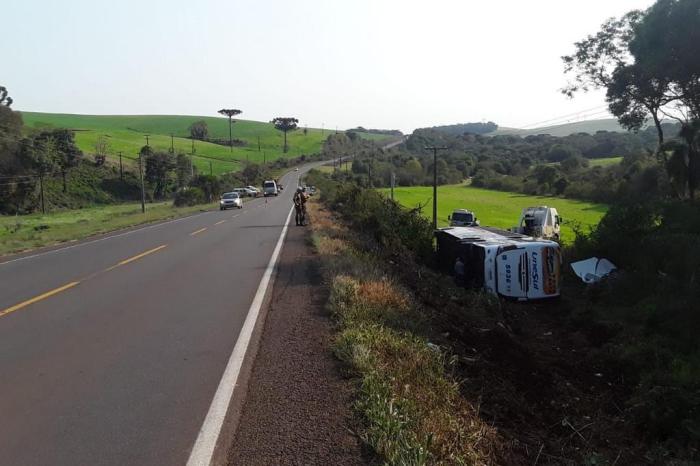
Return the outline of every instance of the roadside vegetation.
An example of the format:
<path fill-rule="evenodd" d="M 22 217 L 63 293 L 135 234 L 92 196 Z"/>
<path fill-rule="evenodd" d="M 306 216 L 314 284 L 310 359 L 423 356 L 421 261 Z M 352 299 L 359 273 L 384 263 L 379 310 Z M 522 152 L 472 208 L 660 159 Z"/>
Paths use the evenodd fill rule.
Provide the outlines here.
<path fill-rule="evenodd" d="M 87 237 L 120 229 L 173 218 L 211 209 L 213 205 L 202 205 L 186 208 L 174 208 L 169 201 L 150 204 L 145 214 L 142 213 L 140 203 L 123 204 L 88 208 L 54 213 L 49 215 L 36 214 L 17 216 L 0 216 L 0 255 L 9 254 L 65 242 L 76 241 Z"/>
<path fill-rule="evenodd" d="M 331 289 L 328 307 L 337 324 L 337 332 L 332 347 L 337 357 L 347 364 L 347 370 L 357 378 L 358 392 L 355 408 L 361 419 L 361 437 L 386 464 L 398 465 L 447 464 L 491 464 L 498 441 L 494 429 L 478 418 L 478 405 L 469 403 L 461 396 L 458 382 L 453 373 L 454 361 L 449 351 L 430 342 L 430 326 L 418 301 L 392 276 L 391 269 L 383 266 L 381 260 L 366 249 L 372 243 L 369 238 L 359 238 L 346 229 L 340 218 L 320 203 L 312 202 L 309 207 L 312 223 L 314 246 L 321 259 L 324 275 Z M 416 217 L 416 225 L 422 225 L 424 236 L 431 229 Z M 322 195 L 329 201 L 329 184 L 324 184 Z"/>
<path fill-rule="evenodd" d="M 580 235 L 565 251 L 566 262 L 596 254 L 624 265 L 620 275 L 593 286 L 582 285 L 566 267 L 562 299 L 553 302 L 524 304 L 501 301 L 477 291 L 455 287 L 451 278 L 433 270 L 432 230 L 428 221 L 414 210 L 405 209 L 374 190 L 363 189 L 354 183 L 332 180 L 329 175 L 314 170 L 306 180 L 320 189 L 320 202 L 311 204 L 313 238 L 331 293 L 329 308 L 338 323 L 334 350 L 357 381 L 356 409 L 360 417 L 360 435 L 387 464 L 596 464 L 692 464 L 696 459 L 699 421 L 696 324 L 695 306 L 687 306 L 700 296 L 689 271 L 700 267 L 696 244 L 700 244 L 700 232 L 689 233 L 677 247 L 686 254 L 663 255 L 663 243 L 673 237 L 681 219 L 694 218 L 689 211 L 661 210 L 651 212 L 613 207 L 589 236 Z M 658 220 L 641 218 L 648 213 Z M 659 280 L 658 265 L 665 273 Z"/>

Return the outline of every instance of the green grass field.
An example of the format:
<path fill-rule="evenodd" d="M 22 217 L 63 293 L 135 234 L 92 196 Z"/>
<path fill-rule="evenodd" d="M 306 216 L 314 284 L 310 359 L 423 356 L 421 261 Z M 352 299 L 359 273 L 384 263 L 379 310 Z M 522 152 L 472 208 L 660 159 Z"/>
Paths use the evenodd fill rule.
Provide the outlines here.
<path fill-rule="evenodd" d="M 44 113 L 22 112 L 25 125 L 30 128 L 50 127 L 75 129 L 77 145 L 89 158 L 95 151 L 95 144 L 100 136 L 106 136 L 109 142 L 108 159 L 110 163 L 118 163 L 118 152 L 122 151 L 124 164 L 132 165 L 141 147 L 145 145 L 145 135 L 150 133 L 149 144 L 157 150 L 169 150 L 171 143 L 171 133 L 174 137 L 175 152 L 192 153 L 192 141 L 186 138 L 189 134 L 189 127 L 194 121 L 206 120 L 211 138 L 228 138 L 229 131 L 227 118 L 188 116 L 147 115 L 132 116 L 52 114 Z M 283 157 L 296 157 L 302 154 L 319 153 L 322 143 L 332 131 L 310 128 L 304 136 L 303 128 L 288 134 L 289 153 L 283 154 L 283 134 L 275 129 L 272 124 L 246 120 L 236 120 L 233 126 L 233 137 L 247 142 L 246 147 L 234 147 L 232 152 L 228 147 L 199 141 L 195 141 L 194 163 L 200 172 L 209 173 L 211 163 L 214 175 L 239 170 L 242 162 L 249 161 L 259 163 Z M 260 150 L 258 150 L 258 136 L 260 140 Z"/>
<path fill-rule="evenodd" d="M 438 222 L 440 226 L 448 226 L 447 216 L 455 209 L 464 208 L 475 211 L 481 225 L 504 228 L 516 226 L 522 209 L 529 206 L 545 205 L 556 208 L 565 221 L 562 227 L 562 239 L 565 243 L 573 238 L 572 226 L 577 223 L 585 228 L 596 225 L 607 210 L 606 205 L 553 197 L 540 197 L 482 189 L 461 184 L 438 187 Z M 406 207 L 414 208 L 419 205 L 424 205 L 422 212 L 426 217 L 432 218 L 432 187 L 399 187 L 394 190 L 396 200 Z M 389 189 L 381 189 L 385 194 L 389 196 Z"/>
<path fill-rule="evenodd" d="M 606 167 L 616 165 L 620 163 L 623 159 L 623 157 L 608 157 L 610 158 L 589 159 L 589 163 L 591 167 L 595 167 L 599 166 L 602 167 Z"/>
<path fill-rule="evenodd" d="M 183 216 L 191 213 L 212 209 L 215 204 L 179 208 L 173 207 L 171 202 L 146 204 L 146 214 L 141 213 L 141 203 L 135 203 L 94 207 L 81 209 L 55 212 L 46 215 L 36 214 L 17 216 L 0 216 L 0 256 L 7 254 L 68 241 L 77 240 L 90 236 L 136 225 Z"/>

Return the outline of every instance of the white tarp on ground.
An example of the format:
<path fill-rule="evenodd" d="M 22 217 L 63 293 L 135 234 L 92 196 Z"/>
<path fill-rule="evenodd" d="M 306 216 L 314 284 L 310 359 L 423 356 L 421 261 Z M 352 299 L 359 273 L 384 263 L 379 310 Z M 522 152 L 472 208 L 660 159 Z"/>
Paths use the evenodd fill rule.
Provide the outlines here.
<path fill-rule="evenodd" d="M 573 263 L 570 264 L 575 273 L 586 283 L 593 283 L 598 281 L 618 268 L 607 259 L 601 259 L 594 257 L 589 259 Z"/>

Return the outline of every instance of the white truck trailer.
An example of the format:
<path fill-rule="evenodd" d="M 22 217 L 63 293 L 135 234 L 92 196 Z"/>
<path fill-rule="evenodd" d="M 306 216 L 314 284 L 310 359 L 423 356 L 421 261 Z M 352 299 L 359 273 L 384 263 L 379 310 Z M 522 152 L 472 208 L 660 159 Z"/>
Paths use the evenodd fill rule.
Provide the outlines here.
<path fill-rule="evenodd" d="M 482 288 L 489 292 L 502 297 L 524 301 L 556 297 L 560 295 L 561 254 L 559 244 L 553 241 L 536 239 L 517 233 L 486 227 L 449 227 L 436 230 L 438 262 L 443 270 L 453 273 L 458 260 L 464 264 L 464 276 L 462 281 L 466 287 Z"/>

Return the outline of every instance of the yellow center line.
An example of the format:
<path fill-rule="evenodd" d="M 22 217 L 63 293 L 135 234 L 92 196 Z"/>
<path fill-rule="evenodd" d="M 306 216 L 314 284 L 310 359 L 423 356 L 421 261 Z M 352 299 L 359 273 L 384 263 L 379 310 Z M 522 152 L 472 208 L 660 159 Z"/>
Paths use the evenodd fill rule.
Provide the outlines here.
<path fill-rule="evenodd" d="M 0 317 L 4 316 L 25 307 L 54 295 L 71 288 L 79 284 L 79 281 L 75 281 L 37 296 L 0 311 Z"/>
<path fill-rule="evenodd" d="M 198 234 L 208 229 L 205 227 L 190 233 L 190 236 L 193 236 Z"/>
<path fill-rule="evenodd" d="M 227 221 L 226 220 L 222 220 L 220 221 L 214 224 L 216 225 L 214 226 L 219 225 L 223 223 Z"/>
<path fill-rule="evenodd" d="M 121 261 L 115 266 L 114 267 L 118 266 L 122 266 L 139 259 L 143 257 L 158 251 L 168 246 L 164 244 L 164 245 L 159 246 L 150 250 L 144 252 L 127 259 Z"/>

